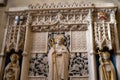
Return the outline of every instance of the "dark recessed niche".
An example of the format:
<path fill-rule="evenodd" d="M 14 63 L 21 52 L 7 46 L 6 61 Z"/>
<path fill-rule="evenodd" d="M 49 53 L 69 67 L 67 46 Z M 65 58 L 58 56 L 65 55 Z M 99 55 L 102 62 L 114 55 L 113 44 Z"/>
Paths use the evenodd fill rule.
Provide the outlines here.
<path fill-rule="evenodd" d="M 0 0 L 0 7 L 2 7 L 6 6 L 8 0 Z"/>

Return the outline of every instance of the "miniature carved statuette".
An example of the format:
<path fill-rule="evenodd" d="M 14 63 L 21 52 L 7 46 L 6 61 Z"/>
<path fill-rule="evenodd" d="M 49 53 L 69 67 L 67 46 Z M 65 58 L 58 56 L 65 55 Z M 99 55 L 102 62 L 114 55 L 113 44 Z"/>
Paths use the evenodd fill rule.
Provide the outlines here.
<path fill-rule="evenodd" d="M 12 54 L 10 57 L 11 62 L 6 66 L 4 76 L 4 80 L 18 80 L 19 78 L 20 71 L 19 60 L 19 56 L 16 54 Z"/>
<path fill-rule="evenodd" d="M 65 39 L 63 35 L 61 34 L 56 34 L 54 37 L 54 43 L 50 50 L 48 54 L 48 58 L 49 70 L 48 79 L 51 80 L 68 80 L 68 72 L 69 58 L 69 53 L 65 45 L 64 44 Z"/>
<path fill-rule="evenodd" d="M 99 74 L 100 80 L 116 80 L 116 76 L 115 69 L 113 65 L 111 60 L 110 59 L 110 53 L 108 52 L 102 52 L 98 51 L 98 53 L 100 57 L 99 61 L 100 63 L 99 70 Z"/>

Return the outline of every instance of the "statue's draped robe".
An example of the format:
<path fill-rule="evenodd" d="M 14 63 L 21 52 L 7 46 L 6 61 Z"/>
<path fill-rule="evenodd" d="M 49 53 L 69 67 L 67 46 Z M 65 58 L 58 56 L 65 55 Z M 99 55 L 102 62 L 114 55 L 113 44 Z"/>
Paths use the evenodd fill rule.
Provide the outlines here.
<path fill-rule="evenodd" d="M 10 63 L 6 66 L 4 76 L 5 80 L 18 80 L 19 78 L 20 68 L 19 64 L 14 64 Z M 11 73 L 10 75 L 8 70 L 12 70 L 13 71 L 12 75 Z"/>
<path fill-rule="evenodd" d="M 104 65 L 100 65 L 99 70 L 100 80 L 107 80 L 105 78 L 105 74 L 108 75 L 106 76 L 110 78 L 107 79 L 112 80 L 116 80 L 116 75 L 114 67 L 111 61 L 107 62 L 105 62 Z M 105 73 L 104 74 L 104 72 L 105 72 Z M 111 77 L 109 77 L 109 76 L 110 76 Z"/>
<path fill-rule="evenodd" d="M 63 80 L 68 80 L 68 72 L 69 58 L 69 53 L 67 49 L 64 45 L 60 46 L 59 48 L 53 47 L 50 49 L 48 56 L 49 71 L 48 78 L 48 80 L 56 80 L 56 75 L 58 72 L 58 80 L 65 79 Z M 56 62 L 54 65 L 53 60 L 53 54 L 55 50 L 55 54 L 63 54 L 61 55 L 56 56 Z M 57 64 L 57 69 L 56 67 Z"/>

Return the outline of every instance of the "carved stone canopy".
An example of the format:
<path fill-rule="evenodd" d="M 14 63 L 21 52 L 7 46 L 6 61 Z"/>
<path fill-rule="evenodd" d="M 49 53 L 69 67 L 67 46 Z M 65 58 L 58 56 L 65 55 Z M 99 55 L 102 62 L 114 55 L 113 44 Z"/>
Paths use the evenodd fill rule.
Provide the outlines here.
<path fill-rule="evenodd" d="M 13 26 L 14 24 L 15 16 L 23 16 L 23 20 L 24 20 L 21 26 L 30 27 L 31 31 L 36 32 L 43 32 L 60 31 L 85 31 L 89 30 L 89 26 L 92 25 L 94 34 L 93 35 L 95 39 L 95 43 L 96 47 L 104 47 L 101 45 L 106 45 L 112 48 L 115 43 L 115 41 L 114 43 L 115 38 L 114 36 L 110 37 L 110 35 L 114 35 L 113 31 L 110 30 L 115 27 L 112 25 L 116 24 L 115 16 L 115 12 L 117 8 L 116 7 L 114 4 L 110 3 L 102 4 L 84 3 L 75 3 L 75 2 L 71 4 L 67 3 L 63 4 L 63 3 L 54 4 L 56 3 L 46 4 L 46 3 L 42 5 L 38 4 L 34 5 L 31 4 L 27 7 L 21 8 L 23 7 L 14 8 L 10 8 L 9 11 L 5 12 L 8 14 L 9 18 L 9 20 L 8 25 Z M 104 17 L 106 18 L 103 23 L 100 18 L 104 16 L 97 14 L 101 12 L 105 13 L 106 16 Z M 10 39 L 9 37 L 8 41 L 12 41 Z M 12 44 L 14 43 L 9 42 Z M 23 39 L 24 40 L 25 36 Z M 104 40 L 103 38 L 104 36 Z M 14 38 L 13 39 L 14 41 Z"/>

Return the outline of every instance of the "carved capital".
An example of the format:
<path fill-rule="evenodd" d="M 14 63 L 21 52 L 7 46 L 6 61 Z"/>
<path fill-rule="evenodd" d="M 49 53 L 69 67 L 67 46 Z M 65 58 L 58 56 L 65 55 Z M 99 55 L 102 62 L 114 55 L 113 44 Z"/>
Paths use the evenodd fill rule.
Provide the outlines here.
<path fill-rule="evenodd" d="M 93 50 L 92 50 L 88 53 L 92 56 L 93 55 L 96 55 L 96 52 Z"/>
<path fill-rule="evenodd" d="M 28 52 L 23 51 L 25 52 L 22 53 L 23 57 L 26 56 L 28 56 Z"/>

